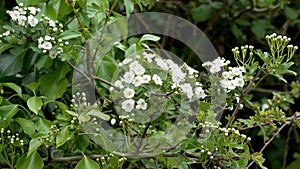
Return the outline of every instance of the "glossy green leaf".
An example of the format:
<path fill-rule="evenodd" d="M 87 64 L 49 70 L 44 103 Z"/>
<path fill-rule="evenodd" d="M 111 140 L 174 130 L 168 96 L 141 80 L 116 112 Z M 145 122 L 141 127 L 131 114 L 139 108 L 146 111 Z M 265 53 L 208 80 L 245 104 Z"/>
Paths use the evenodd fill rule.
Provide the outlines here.
<path fill-rule="evenodd" d="M 17 85 L 13 83 L 2 83 L 2 85 L 10 88 L 13 90 L 22 98 L 22 89 Z"/>
<path fill-rule="evenodd" d="M 75 30 L 67 30 L 65 31 L 59 35 L 59 38 L 63 40 L 67 40 L 79 37 L 83 36 L 82 35 L 79 31 Z"/>
<path fill-rule="evenodd" d="M 27 156 L 27 154 L 23 154 L 20 158 L 19 157 L 16 165 L 16 169 L 42 169 L 44 165 L 43 159 L 41 158 L 39 154 L 36 151 Z"/>
<path fill-rule="evenodd" d="M 33 122 L 29 120 L 22 118 L 16 118 L 15 121 L 19 123 L 21 126 L 24 132 L 25 133 L 31 137 L 33 136 L 34 133 L 35 135 L 35 126 Z"/>
<path fill-rule="evenodd" d="M 140 43 L 144 41 L 155 41 L 155 42 L 160 40 L 160 37 L 154 35 L 148 34 L 144 34 L 146 35 L 143 35 L 139 41 Z"/>
<path fill-rule="evenodd" d="M 76 169 L 100 169 L 99 165 L 97 164 L 99 163 L 97 163 L 88 157 L 84 155 L 82 159 L 78 162 L 75 168 Z"/>
<path fill-rule="evenodd" d="M 43 144 L 43 140 L 42 142 L 41 140 L 37 138 L 33 138 L 33 140 L 32 138 L 29 144 L 28 152 L 28 156 L 37 151 L 37 149 Z"/>
<path fill-rule="evenodd" d="M 0 107 L 0 116 L 2 120 L 0 120 L 1 121 L 0 125 L 2 128 L 6 128 L 10 123 L 12 118 L 18 111 L 19 110 L 17 105 L 16 105 L 10 104 L 12 105 L 5 105 Z M 5 120 L 2 119 L 7 119 Z"/>
<path fill-rule="evenodd" d="M 51 100 L 53 100 L 62 96 L 64 92 L 65 92 L 68 85 L 68 79 L 64 76 L 70 71 L 70 67 L 66 64 L 61 62 L 59 62 L 55 71 L 47 73 L 40 78 L 38 82 L 39 84 L 39 90 L 41 94 Z"/>
<path fill-rule="evenodd" d="M 56 13 L 57 19 L 59 19 L 66 16 L 68 14 L 72 11 L 72 9 L 71 5 L 68 4 L 66 0 L 51 0 L 48 4 L 52 6 Z"/>
<path fill-rule="evenodd" d="M 103 113 L 97 110 L 92 110 L 87 113 L 89 115 L 95 116 L 106 121 L 108 121 L 110 118 L 110 116 Z"/>
<path fill-rule="evenodd" d="M 29 98 L 27 102 L 27 104 L 30 110 L 36 114 L 38 114 L 38 113 L 41 109 L 43 105 L 43 102 L 41 98 L 36 96 L 32 96 L 34 97 Z"/>
<path fill-rule="evenodd" d="M 24 57 L 25 57 L 25 53 L 23 49 L 23 52 L 18 53 L 20 54 L 8 55 L 4 54 L 0 55 L 0 78 L 2 77 L 15 75 L 16 74 L 20 72 L 22 70 Z"/>
<path fill-rule="evenodd" d="M 134 8 L 134 4 L 132 0 L 124 0 L 124 3 L 126 11 L 126 15 L 129 15 L 133 12 Z"/>
<path fill-rule="evenodd" d="M 61 146 L 66 143 L 66 142 L 68 139 L 69 133 L 68 126 L 66 126 L 62 128 L 59 132 L 56 138 L 56 146 L 57 148 Z"/>

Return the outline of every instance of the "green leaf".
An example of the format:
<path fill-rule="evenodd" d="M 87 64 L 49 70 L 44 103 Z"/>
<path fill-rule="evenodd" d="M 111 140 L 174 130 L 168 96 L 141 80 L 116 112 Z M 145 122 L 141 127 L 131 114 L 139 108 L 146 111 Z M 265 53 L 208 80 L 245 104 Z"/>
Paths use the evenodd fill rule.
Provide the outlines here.
<path fill-rule="evenodd" d="M 0 49 L 0 54 L 14 46 L 10 45 L 12 44 L 1 44 Z"/>
<path fill-rule="evenodd" d="M 66 16 L 68 14 L 72 11 L 72 9 L 71 5 L 67 4 L 66 0 L 51 0 L 48 4 L 52 6 L 56 13 L 57 18 L 59 19 Z"/>
<path fill-rule="evenodd" d="M 126 14 L 127 16 L 131 14 L 133 12 L 134 8 L 134 4 L 132 0 L 124 0 L 124 5 L 126 10 Z"/>
<path fill-rule="evenodd" d="M 43 160 L 37 152 L 34 152 L 30 154 L 31 155 L 23 154 L 20 158 L 19 157 L 16 165 L 16 169 L 42 169 L 44 165 Z"/>
<path fill-rule="evenodd" d="M 87 113 L 89 115 L 95 116 L 106 121 L 108 121 L 110 118 L 110 116 L 103 113 L 99 111 L 95 110 L 92 110 Z"/>
<path fill-rule="evenodd" d="M 199 7 L 195 8 L 192 9 L 191 12 L 193 20 L 197 23 L 199 22 L 203 22 L 209 20 L 212 16 L 212 9 L 210 5 L 200 5 Z"/>
<path fill-rule="evenodd" d="M 79 31 L 75 30 L 68 30 L 64 31 L 64 32 L 60 34 L 58 38 L 62 39 L 63 40 L 67 40 L 79 37 L 83 36 L 82 35 Z"/>
<path fill-rule="evenodd" d="M 46 119 L 42 118 L 38 118 L 37 122 L 35 123 L 36 129 L 38 132 L 38 133 L 42 133 L 43 134 L 48 135 L 48 133 L 49 133 L 51 129 L 51 125 L 53 125 L 53 122 L 50 121 Z"/>
<path fill-rule="evenodd" d="M 22 98 L 22 89 L 17 85 L 13 83 L 2 83 L 2 85 L 10 88 L 13 90 Z"/>
<path fill-rule="evenodd" d="M 31 137 L 33 136 L 34 133 L 35 135 L 35 126 L 33 122 L 29 120 L 22 118 L 16 118 L 15 121 L 19 123 L 21 126 L 24 132 L 25 133 Z"/>
<path fill-rule="evenodd" d="M 7 55 L 0 55 L 0 78 L 2 77 L 15 75 L 21 71 L 23 66 L 23 62 L 25 55 L 25 51 L 23 49 L 19 49 L 23 52 L 19 52 L 19 54 Z"/>
<path fill-rule="evenodd" d="M 43 107 L 43 102 L 41 98 L 36 96 L 32 96 L 34 97 L 29 98 L 27 102 L 27 104 L 30 110 L 36 114 L 38 114 L 38 113 L 41 109 L 42 105 Z"/>
<path fill-rule="evenodd" d="M 80 123 L 84 123 L 90 120 L 90 116 L 86 114 L 80 114 L 78 118 Z"/>
<path fill-rule="evenodd" d="M 267 169 L 267 168 L 263 166 L 263 164 L 265 160 L 262 156 L 262 153 L 254 152 L 256 153 L 251 154 L 250 156 L 253 161 L 260 167 L 263 169 Z"/>
<path fill-rule="evenodd" d="M 88 157 L 84 155 L 82 159 L 78 162 L 75 168 L 76 169 L 100 169 L 99 165 L 97 164 L 99 163 L 97 163 Z"/>
<path fill-rule="evenodd" d="M 36 138 L 35 138 L 31 139 L 31 140 L 29 144 L 28 152 L 28 156 L 37 151 L 37 150 L 43 143 L 40 139 Z"/>
<path fill-rule="evenodd" d="M 46 3 L 45 10 L 45 14 L 50 18 L 53 20 L 56 20 L 57 19 L 57 15 L 55 10 L 51 5 L 47 4 Z"/>
<path fill-rule="evenodd" d="M 136 55 L 137 49 L 137 45 L 136 44 L 132 44 L 126 51 L 125 53 L 125 57 L 129 57 L 134 55 L 135 53 Z"/>
<path fill-rule="evenodd" d="M 155 41 L 155 42 L 160 40 L 160 37 L 154 35 L 148 34 L 144 34 L 146 35 L 143 35 L 139 41 L 139 43 L 143 42 L 144 41 Z"/>
<path fill-rule="evenodd" d="M 288 19 L 292 19 L 293 20 L 298 18 L 299 14 L 299 12 L 295 9 L 288 6 L 285 6 L 284 11 L 285 15 L 287 18 Z"/>
<path fill-rule="evenodd" d="M 50 72 L 44 75 L 40 78 L 38 82 L 39 84 L 39 90 L 41 94 L 42 95 L 47 97 L 48 99 L 53 100 L 54 100 L 62 96 L 64 92 L 65 92 L 68 85 L 68 79 L 65 77 L 68 72 L 70 71 L 70 67 L 64 63 L 62 62 L 58 62 L 57 68 L 52 72 Z"/>
<path fill-rule="evenodd" d="M 66 126 L 62 128 L 59 132 L 56 138 L 56 146 L 57 148 L 61 146 L 66 143 L 66 142 L 68 139 L 69 133 L 68 126 Z"/>
<path fill-rule="evenodd" d="M 1 122 L 0 125 L 2 128 L 6 128 L 9 125 L 12 118 L 18 111 L 19 110 L 17 105 L 10 104 L 12 105 L 7 105 L 0 107 L 0 116 L 2 120 L 1 119 L 0 122 Z M 7 120 L 3 120 L 4 118 Z"/>
<path fill-rule="evenodd" d="M 300 163 L 300 159 L 296 159 L 298 160 L 295 160 L 288 165 L 285 169 L 299 169 Z"/>
<path fill-rule="evenodd" d="M 106 54 L 99 66 L 97 70 L 97 76 L 104 79 L 108 81 L 111 81 L 113 76 L 114 76 L 115 72 L 115 71 L 117 68 L 117 64 L 115 60 L 111 57 L 107 55 Z"/>

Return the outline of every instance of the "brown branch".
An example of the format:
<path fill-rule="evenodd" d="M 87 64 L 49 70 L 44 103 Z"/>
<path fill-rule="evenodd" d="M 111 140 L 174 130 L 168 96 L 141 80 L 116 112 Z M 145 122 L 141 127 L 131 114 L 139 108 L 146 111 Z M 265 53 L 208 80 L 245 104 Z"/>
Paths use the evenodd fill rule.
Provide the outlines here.
<path fill-rule="evenodd" d="M 100 36 L 98 40 L 98 44 L 95 50 L 95 51 L 94 55 L 90 64 L 90 68 L 91 67 L 93 66 L 97 56 L 98 50 L 99 52 L 101 42 L 105 31 L 105 28 L 108 22 L 110 16 L 118 1 L 119 0 L 114 0 L 114 1 L 107 15 L 106 14 L 106 18 L 102 29 L 101 32 Z"/>
<path fill-rule="evenodd" d="M 277 131 L 268 141 L 269 142 L 266 142 L 259 152 L 260 153 L 262 153 L 266 148 L 275 138 L 283 129 L 284 127 L 288 125 L 288 123 L 286 123 L 282 125 Z M 294 118 L 295 120 L 296 114 L 296 112 L 291 118 L 293 123 Z M 249 168 L 253 165 L 254 161 L 253 161 L 246 167 Z"/>

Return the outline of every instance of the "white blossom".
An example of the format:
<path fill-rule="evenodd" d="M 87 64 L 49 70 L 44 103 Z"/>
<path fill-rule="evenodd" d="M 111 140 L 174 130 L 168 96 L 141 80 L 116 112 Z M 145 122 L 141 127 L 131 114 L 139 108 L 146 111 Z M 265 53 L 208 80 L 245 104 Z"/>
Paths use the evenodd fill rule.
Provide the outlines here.
<path fill-rule="evenodd" d="M 143 78 L 140 76 L 136 76 L 133 80 L 132 84 L 136 85 L 134 86 L 136 87 L 140 86 L 143 82 Z"/>
<path fill-rule="evenodd" d="M 179 69 L 175 69 L 174 71 L 173 69 L 172 76 L 172 80 L 175 84 L 179 84 L 185 77 L 186 74 L 184 73 Z"/>
<path fill-rule="evenodd" d="M 128 99 L 130 100 L 124 100 L 126 101 L 122 102 L 122 109 L 126 111 L 127 112 L 131 112 L 134 108 L 135 101 L 132 99 Z"/>
<path fill-rule="evenodd" d="M 136 108 L 139 109 L 146 110 L 147 108 L 147 104 L 144 99 L 140 99 L 137 101 L 137 105 Z"/>
<path fill-rule="evenodd" d="M 156 83 L 154 84 L 161 85 L 162 85 L 162 81 L 160 77 L 156 74 L 155 73 L 152 77 L 152 80 Z"/>
<path fill-rule="evenodd" d="M 49 50 L 53 47 L 52 46 L 51 42 L 46 41 L 42 44 L 42 48 L 48 50 Z"/>
<path fill-rule="evenodd" d="M 130 98 L 134 97 L 135 91 L 134 90 L 130 88 L 126 88 L 123 92 L 125 98 Z"/>
<path fill-rule="evenodd" d="M 133 72 L 131 71 L 127 72 L 123 75 L 123 78 L 124 82 L 129 83 L 131 83 L 135 76 Z"/>
<path fill-rule="evenodd" d="M 20 16 L 20 12 L 15 10 L 13 11 L 9 11 L 8 13 L 12 19 L 14 21 L 18 20 L 19 16 Z"/>
<path fill-rule="evenodd" d="M 149 75 L 143 75 L 142 77 L 143 83 L 148 84 L 150 82 L 151 78 L 151 76 Z"/>
<path fill-rule="evenodd" d="M 118 80 L 114 82 L 114 86 L 118 88 L 123 89 L 124 87 L 121 81 L 119 80 Z"/>
<path fill-rule="evenodd" d="M 38 23 L 38 19 L 31 15 L 29 15 L 28 18 L 28 22 L 31 27 L 35 27 Z"/>

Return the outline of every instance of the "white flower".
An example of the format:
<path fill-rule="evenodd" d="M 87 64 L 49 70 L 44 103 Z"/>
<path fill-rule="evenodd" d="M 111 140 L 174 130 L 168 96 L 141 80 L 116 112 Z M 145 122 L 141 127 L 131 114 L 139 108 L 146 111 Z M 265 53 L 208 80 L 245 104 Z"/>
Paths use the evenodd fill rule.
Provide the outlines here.
<path fill-rule="evenodd" d="M 214 64 L 210 67 L 209 71 L 212 73 L 216 73 L 220 71 L 221 71 L 221 69 L 220 65 Z"/>
<path fill-rule="evenodd" d="M 203 89 L 201 88 L 203 87 L 197 87 L 194 89 L 195 97 L 197 98 L 201 98 L 202 99 L 206 97 L 206 95 Z"/>
<path fill-rule="evenodd" d="M 27 8 L 30 12 L 30 14 L 35 15 L 36 15 L 37 11 L 38 11 L 37 8 L 33 7 L 29 7 Z"/>
<path fill-rule="evenodd" d="M 269 104 L 265 103 L 264 103 L 261 108 L 262 111 L 264 111 L 270 108 Z"/>
<path fill-rule="evenodd" d="M 38 19 L 31 15 L 29 15 L 28 18 L 28 22 L 31 27 L 35 27 L 38 23 Z"/>
<path fill-rule="evenodd" d="M 190 100 L 193 96 L 193 91 L 192 87 L 190 83 L 183 83 L 185 84 L 180 85 L 180 87 L 183 93 L 185 93 Z"/>
<path fill-rule="evenodd" d="M 242 78 L 238 77 L 234 79 L 234 80 L 236 84 L 236 86 L 241 87 L 245 86 L 244 85 L 244 80 Z"/>
<path fill-rule="evenodd" d="M 143 83 L 147 83 L 146 84 L 150 82 L 151 78 L 151 76 L 149 75 L 143 75 L 142 77 Z"/>
<path fill-rule="evenodd" d="M 139 61 L 136 61 L 132 62 L 129 66 L 131 71 L 132 71 L 137 75 L 143 75 L 145 73 L 145 69 L 142 65 L 137 62 Z"/>
<path fill-rule="evenodd" d="M 16 11 L 9 11 L 8 13 L 12 19 L 14 21 L 18 20 L 19 16 L 20 16 L 20 12 L 15 10 Z"/>
<path fill-rule="evenodd" d="M 123 92 L 125 98 L 130 98 L 134 97 L 135 91 L 134 90 L 130 88 L 126 88 Z"/>
<path fill-rule="evenodd" d="M 126 72 L 123 77 L 124 82 L 129 83 L 131 83 L 135 76 L 133 72 L 131 71 L 127 72 Z"/>
<path fill-rule="evenodd" d="M 50 42 L 46 41 L 42 44 L 42 48 L 48 50 L 50 50 L 52 48 L 52 44 Z"/>
<path fill-rule="evenodd" d="M 111 125 L 114 125 L 116 123 L 116 119 L 114 118 L 112 118 L 110 122 L 111 122 Z"/>
<path fill-rule="evenodd" d="M 167 71 L 169 68 L 167 64 L 163 59 L 159 58 L 155 58 L 155 60 L 158 66 L 163 70 Z"/>
<path fill-rule="evenodd" d="M 185 77 L 186 74 L 184 73 L 179 69 L 175 69 L 174 71 L 173 69 L 172 76 L 172 80 L 175 84 L 179 84 Z"/>
<path fill-rule="evenodd" d="M 48 41 L 51 40 L 51 36 L 46 35 L 44 38 L 44 39 Z"/>
<path fill-rule="evenodd" d="M 115 81 L 114 86 L 118 88 L 123 89 L 124 87 L 121 81 L 120 80 L 116 80 L 118 81 Z"/>
<path fill-rule="evenodd" d="M 146 110 L 147 108 L 147 104 L 144 99 L 140 99 L 137 101 L 137 105 L 136 108 L 139 109 Z"/>
<path fill-rule="evenodd" d="M 145 60 L 146 58 L 147 62 L 151 63 L 152 62 L 152 58 L 156 57 L 155 56 L 154 54 L 149 54 L 145 52 L 143 53 Z"/>
<path fill-rule="evenodd" d="M 124 100 L 126 101 L 122 102 L 122 109 L 126 111 L 126 112 L 130 112 L 134 109 L 134 105 L 135 103 L 133 99 L 128 99 L 130 100 Z"/>
<path fill-rule="evenodd" d="M 52 27 L 56 27 L 56 25 L 54 21 L 53 20 L 49 20 L 49 25 Z"/>
<path fill-rule="evenodd" d="M 162 81 L 160 77 L 156 74 L 155 73 L 152 77 L 152 80 L 156 83 L 154 84 L 161 85 L 162 85 Z"/>
<path fill-rule="evenodd" d="M 10 31 L 7 31 L 1 35 L 5 36 L 8 36 L 10 33 Z"/>
<path fill-rule="evenodd" d="M 20 16 L 19 16 L 18 20 L 18 24 L 22 26 L 24 26 L 26 21 L 27 21 L 27 17 L 22 15 Z"/>
<path fill-rule="evenodd" d="M 140 76 L 136 76 L 133 80 L 133 82 L 132 82 L 135 86 L 136 87 L 140 86 L 143 82 L 143 78 Z"/>
<path fill-rule="evenodd" d="M 134 59 L 131 58 L 125 58 L 122 62 L 123 65 L 125 65 L 129 63 Z"/>

